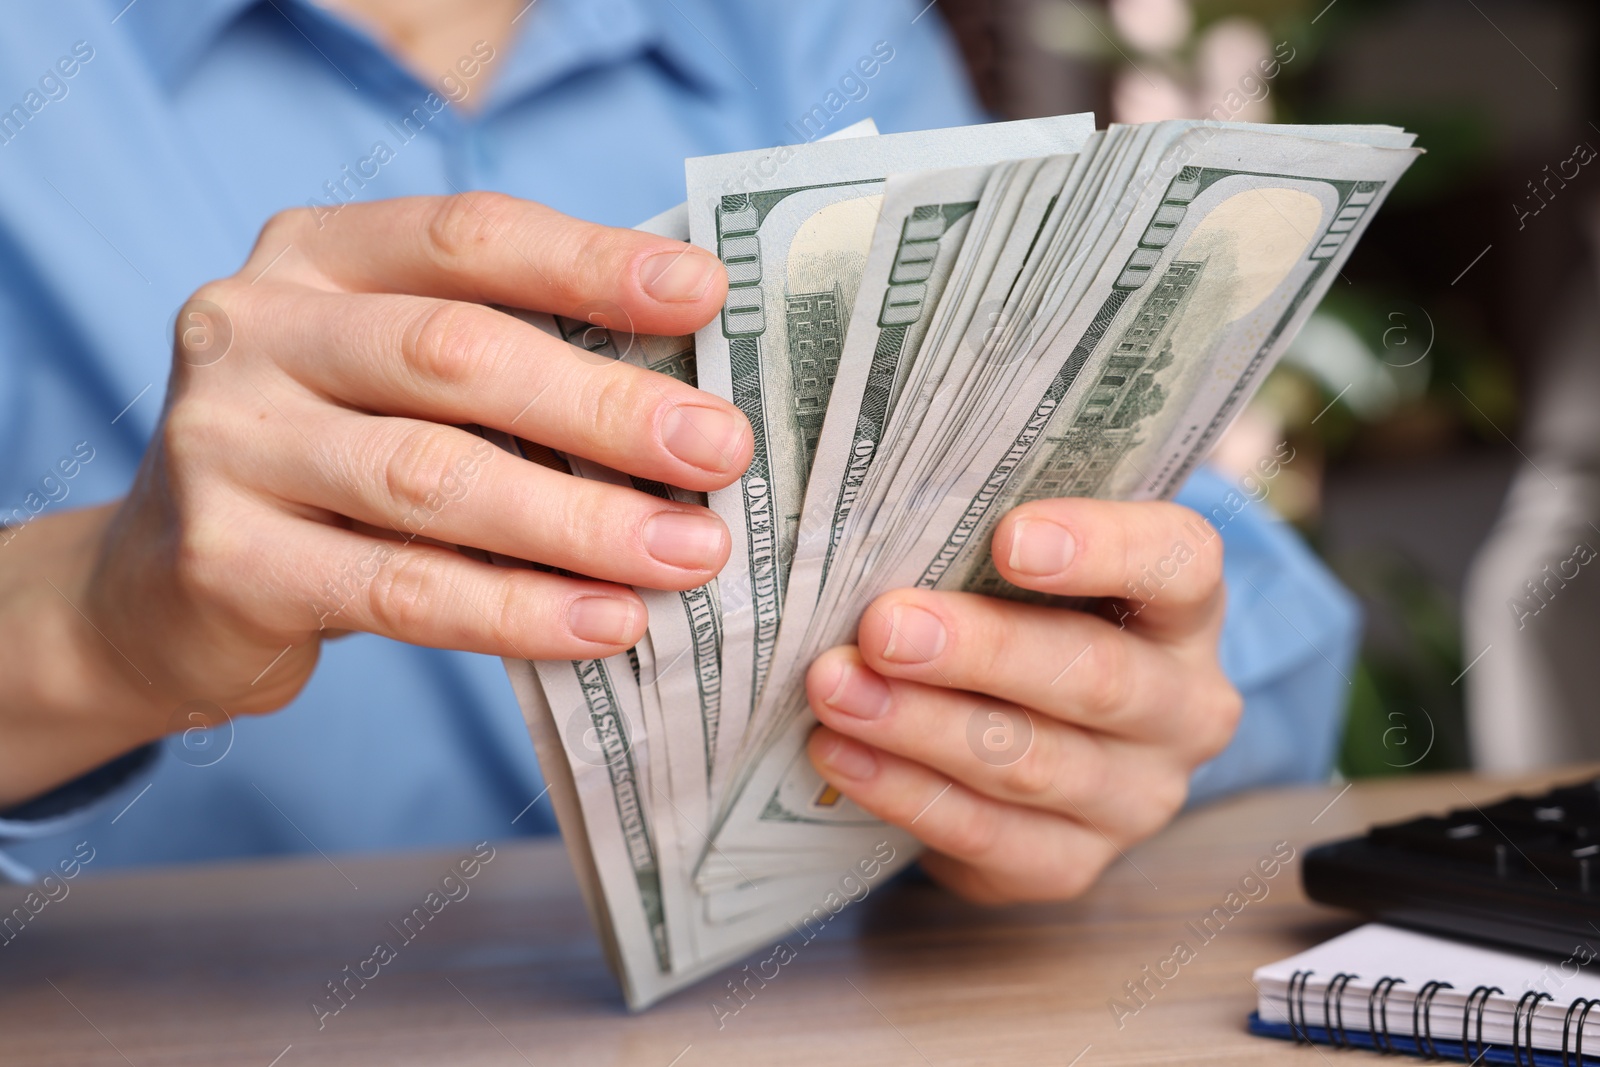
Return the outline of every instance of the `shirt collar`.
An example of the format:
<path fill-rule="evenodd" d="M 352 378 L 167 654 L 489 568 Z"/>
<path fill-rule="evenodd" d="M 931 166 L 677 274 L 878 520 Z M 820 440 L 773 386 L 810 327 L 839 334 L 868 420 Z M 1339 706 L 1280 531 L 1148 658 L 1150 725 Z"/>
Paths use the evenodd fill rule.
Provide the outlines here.
<path fill-rule="evenodd" d="M 497 103 L 504 105 L 588 70 L 640 55 L 649 55 L 688 87 L 711 96 L 745 87 L 738 74 L 717 54 L 735 50 L 723 37 L 725 31 L 718 21 L 690 0 L 535 0 L 522 14 L 509 68 L 492 88 Z"/>
<path fill-rule="evenodd" d="M 509 68 L 491 89 L 498 104 L 531 94 L 580 72 L 640 54 L 650 54 L 687 86 L 711 95 L 747 89 L 745 77 L 728 57 L 740 50 L 727 36 L 724 24 L 695 0 L 534 0 L 520 17 Z M 266 3 L 298 8 L 308 0 L 133 0 L 107 0 L 164 85 L 173 86 L 236 20 L 249 10 Z"/>
<path fill-rule="evenodd" d="M 740 93 L 756 88 L 730 58 L 751 51 L 741 45 L 731 33 L 726 10 L 719 11 L 701 0 L 626 0 L 613 0 L 638 8 L 655 29 L 654 50 L 658 58 L 685 82 L 707 93 Z"/>
<path fill-rule="evenodd" d="M 235 20 L 263 0 L 135 0 L 131 5 L 125 0 L 107 0 L 118 21 L 144 54 L 160 81 L 170 88 Z"/>

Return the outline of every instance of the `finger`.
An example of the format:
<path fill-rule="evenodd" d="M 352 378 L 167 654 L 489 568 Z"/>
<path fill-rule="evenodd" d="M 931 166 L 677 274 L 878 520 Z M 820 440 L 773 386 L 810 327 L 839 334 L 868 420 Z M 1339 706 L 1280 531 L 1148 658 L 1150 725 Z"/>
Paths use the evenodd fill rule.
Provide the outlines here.
<path fill-rule="evenodd" d="M 716 256 L 691 245 L 646 233 L 583 222 L 539 204 L 496 193 L 474 191 L 446 197 L 412 197 L 346 205 L 334 213 L 297 209 L 275 217 L 264 231 L 253 257 L 265 259 L 291 249 L 335 285 L 350 291 L 407 293 L 546 311 L 589 321 L 596 310 L 627 318 L 630 332 L 674 336 L 692 333 L 718 313 L 726 293 L 726 273 Z"/>
<path fill-rule="evenodd" d="M 512 455 L 461 429 L 407 419 L 373 418 L 329 408 L 331 414 L 319 421 L 314 452 L 298 433 L 283 433 L 261 476 L 264 488 L 280 497 L 393 531 L 409 541 L 422 538 L 474 547 L 600 579 L 659 589 L 689 589 L 710 582 L 726 561 L 731 542 L 722 520 L 705 508 L 676 503 L 621 486 L 573 477 Z"/>
<path fill-rule="evenodd" d="M 990 551 L 1001 576 L 1021 588 L 1065 596 L 1114 597 L 1126 602 L 1118 618 L 1156 637 L 1180 636 L 1220 624 L 1223 604 L 1222 542 L 1215 529 L 1196 513 L 1178 505 L 1159 501 L 1119 502 L 1074 498 L 1037 500 L 1014 509 L 997 524 Z"/>
<path fill-rule="evenodd" d="M 840 647 L 823 654 L 809 669 L 806 685 L 810 704 L 820 723 L 839 733 L 932 769 L 991 799 L 1059 814 L 1090 825 L 1120 841 L 1135 841 L 1163 826 L 1179 810 L 1186 796 L 1187 767 L 1183 760 L 1148 744 L 1132 744 L 1056 721 L 1012 704 L 990 700 L 976 694 L 883 677 L 870 670 L 853 647 Z"/>
<path fill-rule="evenodd" d="M 1213 663 L 1180 659 L 1170 648 L 1120 628 L 1105 619 L 1072 610 L 1012 602 L 971 594 L 898 589 L 879 598 L 864 612 L 858 628 L 858 644 L 866 664 L 880 674 L 956 690 L 971 690 L 1039 711 L 1062 721 L 1134 739 L 1187 741 L 1192 734 L 1203 733 L 1202 743 L 1216 732 L 1203 719 L 1215 714 L 1211 705 L 1224 699 L 1232 689 Z"/>
<path fill-rule="evenodd" d="M 644 632 L 647 611 L 635 593 L 623 587 L 469 559 L 452 550 L 421 543 L 389 542 L 265 509 L 253 522 L 235 523 L 210 535 L 194 552 L 195 581 L 210 587 L 211 599 L 231 606 L 251 626 L 291 632 L 358 630 L 421 645 L 527 659 L 591 659 L 616 654 L 635 644 Z M 239 559 L 252 559 L 252 571 L 268 584 L 243 589 L 237 577 Z"/>
<path fill-rule="evenodd" d="M 298 381 L 323 394 L 364 410 L 441 422 L 485 424 L 625 472 L 695 490 L 709 490 L 727 485 L 747 468 L 754 444 L 748 421 L 733 404 L 662 374 L 586 353 L 504 313 L 475 304 L 388 295 L 358 297 L 302 292 L 294 294 L 292 315 L 278 303 L 248 309 L 250 337 L 271 352 Z"/>
<path fill-rule="evenodd" d="M 1085 891 L 1115 852 L 1104 839 L 1072 822 L 1052 814 L 1005 803 L 980 795 L 931 769 L 886 752 L 878 751 L 820 725 L 808 740 L 808 755 L 821 776 L 856 804 L 889 824 L 908 830 L 933 851 L 982 872 L 982 878 L 966 882 L 962 888 L 970 898 L 988 903 L 1064 899 Z"/>

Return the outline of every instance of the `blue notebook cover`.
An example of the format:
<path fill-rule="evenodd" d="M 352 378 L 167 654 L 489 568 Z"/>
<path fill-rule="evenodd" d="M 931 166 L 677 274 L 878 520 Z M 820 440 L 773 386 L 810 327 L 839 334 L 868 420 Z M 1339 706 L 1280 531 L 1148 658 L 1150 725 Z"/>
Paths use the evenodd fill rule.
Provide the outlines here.
<path fill-rule="evenodd" d="M 1529 1054 L 1524 1050 L 1488 1044 L 1478 1059 L 1479 1049 L 1474 1041 L 1469 1052 L 1465 1053 L 1459 1039 L 1451 1040 L 1435 1037 L 1431 1044 L 1438 1057 L 1420 1047 L 1410 1034 L 1391 1034 L 1392 1048 L 1387 1043 L 1380 1047 L 1365 1029 L 1348 1028 L 1345 1032 L 1349 1047 L 1382 1052 L 1395 1051 L 1425 1058 L 1437 1058 L 1453 1061 L 1511 1065 L 1521 1067 L 1529 1062 Z M 1536 1067 L 1581 1067 L 1600 1063 L 1600 1046 L 1585 1051 L 1581 1063 L 1577 1056 L 1569 1052 L 1565 1058 L 1560 1051 L 1534 1051 L 1531 1061 Z M 1257 1011 L 1249 1016 L 1249 1029 L 1252 1034 L 1290 1041 L 1298 1040 L 1289 1024 L 1265 1022 Z M 1336 1043 L 1331 1032 L 1318 1025 L 1306 1025 L 1303 1037 L 1316 1044 L 1332 1045 Z"/>

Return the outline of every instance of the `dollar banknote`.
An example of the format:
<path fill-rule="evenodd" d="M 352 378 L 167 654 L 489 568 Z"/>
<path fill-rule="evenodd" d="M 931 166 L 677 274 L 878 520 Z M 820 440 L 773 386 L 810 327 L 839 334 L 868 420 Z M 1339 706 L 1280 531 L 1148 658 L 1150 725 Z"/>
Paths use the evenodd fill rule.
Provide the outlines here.
<path fill-rule="evenodd" d="M 1000 319 L 1027 325 L 997 334 L 953 324 L 939 352 L 919 351 L 954 388 L 906 393 L 884 434 L 900 458 L 877 455 L 841 531 L 818 529 L 816 542 L 839 544 L 803 633 L 783 634 L 784 654 L 762 700 L 717 833 L 718 857 L 702 866 L 702 887 L 725 882 L 727 861 L 746 869 L 782 851 L 800 862 L 857 844 L 878 830 L 818 777 L 802 753 L 813 721 L 805 702 L 802 672 L 815 654 L 849 640 L 867 602 L 892 588 L 962 589 L 1017 599 L 1026 595 L 1000 578 L 988 556 L 988 533 L 1012 506 L 1048 495 L 1152 500 L 1171 496 L 1207 452 L 1330 284 L 1379 203 L 1414 157 L 1408 134 L 1367 130 L 1359 139 L 1326 128 L 1310 133 L 1177 122 L 1111 133 L 1098 148 L 1133 147 L 1119 168 L 1128 178 L 1097 198 L 1095 214 L 1063 248 L 1056 269 L 1006 275 Z M 811 484 L 822 494 L 843 477 L 857 430 L 846 415 L 854 401 L 835 396 L 829 404 L 842 418 L 825 427 Z M 856 311 L 876 308 L 880 326 L 894 281 L 882 268 L 863 284 Z M 919 205 L 907 202 L 901 189 L 928 180 L 912 174 L 893 183 L 885 197 L 912 211 L 944 202 L 937 189 Z M 841 367 L 873 359 L 870 333 L 845 346 Z M 1053 253 L 1033 232 L 1013 232 L 1003 239 L 1047 258 Z M 874 245 L 903 239 L 905 223 L 886 212 Z M 806 518 L 821 525 L 831 517 L 807 503 Z"/>
<path fill-rule="evenodd" d="M 1093 130 L 1092 116 L 1078 115 L 692 159 L 686 164 L 690 239 L 717 253 L 728 270 L 729 292 L 723 314 L 696 334 L 696 357 L 701 387 L 731 399 L 751 421 L 756 449 L 749 469 L 733 487 L 710 494 L 711 505 L 733 533 L 732 557 L 718 584 L 723 603 L 722 722 L 716 759 L 719 770 L 730 767 L 772 658 L 807 477 L 828 405 L 845 335 L 878 217 L 883 183 L 891 173 L 1034 157 L 1077 150 Z"/>
<path fill-rule="evenodd" d="M 715 250 L 729 271 L 729 297 L 719 316 L 692 339 L 639 337 L 616 309 L 599 309 L 585 321 L 517 313 L 585 359 L 626 361 L 728 398 L 749 417 L 757 446 L 751 466 L 735 485 L 707 496 L 632 477 L 493 429 L 483 434 L 531 462 L 717 511 L 734 535 L 732 559 L 714 583 L 685 592 L 640 591 L 651 614 L 646 638 L 622 656 L 568 663 L 506 662 L 598 932 L 631 1007 L 642 1007 L 775 940 L 787 945 L 914 858 L 918 845 L 909 831 L 885 825 L 819 779 L 804 753 L 814 721 L 805 700 L 804 672 L 819 653 L 848 640 L 872 599 L 893 588 L 960 589 L 1008 599 L 1041 599 L 1006 583 L 988 556 L 993 526 L 1017 504 L 1053 495 L 1153 500 L 1173 496 L 1248 399 L 1327 289 L 1377 209 L 1417 154 L 1411 134 L 1386 126 L 1277 126 L 1181 121 L 1093 130 L 1090 116 L 1066 117 L 740 153 L 687 161 L 687 203 L 641 227 Z"/>

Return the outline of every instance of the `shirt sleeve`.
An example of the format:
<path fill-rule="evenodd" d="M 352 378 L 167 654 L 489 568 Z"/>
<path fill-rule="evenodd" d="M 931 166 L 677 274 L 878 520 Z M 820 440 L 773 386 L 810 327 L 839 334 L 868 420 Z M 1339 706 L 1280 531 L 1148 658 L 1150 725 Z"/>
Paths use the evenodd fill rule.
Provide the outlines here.
<path fill-rule="evenodd" d="M 1179 494 L 1176 501 L 1202 514 L 1221 534 L 1225 545 L 1224 570 L 1228 601 L 1219 654 L 1224 671 L 1245 699 L 1237 735 L 1222 753 L 1196 770 L 1191 781 L 1191 802 L 1201 802 L 1243 789 L 1274 784 L 1324 781 L 1331 773 L 1349 696 L 1361 626 L 1358 604 L 1291 528 L 1274 515 L 1263 499 L 1254 499 L 1210 469 L 1200 469 Z"/>
<path fill-rule="evenodd" d="M 36 880 L 36 872 L 6 854 L 3 849 L 6 845 L 61 833 L 89 820 L 114 803 L 154 764 L 159 755 L 159 744 L 152 743 L 109 762 L 50 792 L 0 812 L 0 882 L 26 883 Z"/>

